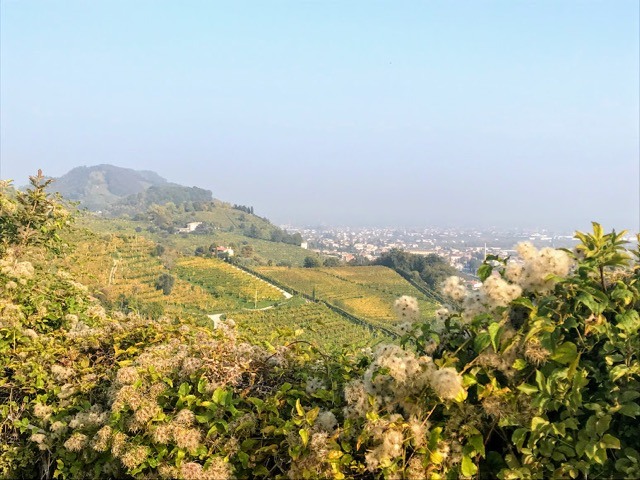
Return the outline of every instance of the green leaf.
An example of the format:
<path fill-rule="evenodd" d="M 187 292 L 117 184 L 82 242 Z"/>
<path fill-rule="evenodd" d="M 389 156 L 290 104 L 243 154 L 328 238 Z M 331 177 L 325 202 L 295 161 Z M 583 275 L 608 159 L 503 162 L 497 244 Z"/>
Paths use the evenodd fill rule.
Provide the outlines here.
<path fill-rule="evenodd" d="M 474 448 L 475 452 L 483 457 L 485 456 L 485 452 L 484 441 L 482 435 L 474 435 L 468 439 L 468 443 Z"/>
<path fill-rule="evenodd" d="M 477 273 L 479 278 L 483 283 L 491 274 L 493 269 L 491 265 L 485 263 L 480 266 Z"/>
<path fill-rule="evenodd" d="M 188 395 L 191 390 L 191 385 L 185 382 L 180 385 L 178 392 L 179 396 L 183 397 L 187 395 Z"/>
<path fill-rule="evenodd" d="M 481 332 L 475 337 L 474 342 L 474 349 L 477 353 L 481 353 L 491 342 L 490 335 L 486 332 Z"/>
<path fill-rule="evenodd" d="M 526 436 L 529 433 L 528 429 L 524 428 L 517 428 L 512 435 L 512 441 L 516 446 L 519 449 L 521 449 L 524 443 Z"/>
<path fill-rule="evenodd" d="M 315 407 L 307 412 L 305 416 L 306 421 L 309 425 L 313 425 L 319 413 L 320 409 L 319 407 Z"/>
<path fill-rule="evenodd" d="M 252 472 L 253 476 L 258 477 L 264 477 L 268 476 L 270 472 L 269 471 L 264 465 L 258 465 L 260 466 L 253 467 Z"/>
<path fill-rule="evenodd" d="M 301 436 L 303 446 L 306 447 L 308 443 L 309 439 L 309 431 L 305 429 L 300 429 L 299 432 L 300 438 Z"/>
<path fill-rule="evenodd" d="M 462 459 L 461 469 L 461 473 L 466 477 L 471 477 L 477 473 L 477 467 L 470 457 L 465 455 Z"/>
<path fill-rule="evenodd" d="M 520 297 L 512 301 L 513 304 L 522 306 L 530 310 L 534 311 L 537 309 L 536 308 L 533 304 L 530 299 L 524 297 Z"/>
<path fill-rule="evenodd" d="M 602 435 L 609 429 L 612 417 L 610 415 L 606 415 L 596 421 L 596 425 L 595 428 L 598 435 Z"/>
<path fill-rule="evenodd" d="M 544 375 L 541 370 L 536 370 L 536 383 L 538 387 L 539 391 L 546 392 L 546 380 Z"/>
<path fill-rule="evenodd" d="M 304 417 L 305 415 L 305 411 L 301 404 L 300 399 L 296 399 L 296 405 L 295 403 L 296 410 L 298 414 L 299 415 Z"/>
<path fill-rule="evenodd" d="M 640 316 L 636 310 L 631 309 L 621 314 L 616 315 L 617 327 L 628 335 L 633 335 L 637 333 L 640 328 Z"/>
<path fill-rule="evenodd" d="M 217 387 L 213 393 L 212 398 L 213 402 L 217 404 L 223 404 L 225 399 L 225 391 L 222 387 Z"/>
<path fill-rule="evenodd" d="M 595 300 L 593 296 L 587 293 L 581 293 L 576 297 L 577 302 L 584 304 L 591 312 L 598 314 L 602 312 L 602 306 Z"/>
<path fill-rule="evenodd" d="M 207 382 L 205 378 L 203 377 L 201 377 L 198 382 L 197 387 L 197 391 L 202 394 L 206 392 L 206 384 Z"/>
<path fill-rule="evenodd" d="M 538 392 L 538 388 L 532 385 L 525 383 L 523 383 L 517 387 L 518 390 L 528 395 L 531 395 Z"/>
<path fill-rule="evenodd" d="M 541 417 L 533 417 L 532 421 L 531 422 L 531 430 L 534 432 L 541 427 L 546 425 L 550 422 Z"/>
<path fill-rule="evenodd" d="M 237 453 L 237 457 L 240 461 L 243 467 L 243 468 L 247 468 L 249 459 L 249 455 L 246 453 L 242 451 L 240 451 Z"/>
<path fill-rule="evenodd" d="M 630 402 L 625 404 L 620 408 L 619 413 L 634 418 L 637 416 L 640 416 L 640 405 L 634 402 Z"/>
<path fill-rule="evenodd" d="M 565 342 L 556 348 L 554 354 L 550 358 L 555 361 L 564 365 L 570 364 L 572 362 L 576 359 L 578 354 L 577 347 L 574 343 L 570 342 Z"/>
<path fill-rule="evenodd" d="M 502 330 L 501 325 L 497 322 L 489 324 L 488 328 L 489 336 L 490 334 L 491 343 L 495 351 L 498 352 L 499 348 L 498 347 L 498 343 L 501 330 Z"/>
<path fill-rule="evenodd" d="M 633 400 L 634 400 L 640 397 L 640 392 L 636 390 L 627 390 L 620 395 L 619 401 L 623 403 Z"/>
<path fill-rule="evenodd" d="M 605 434 L 600 440 L 600 446 L 605 449 L 609 448 L 610 449 L 620 449 L 621 447 L 619 439 L 616 438 L 609 434 Z"/>
<path fill-rule="evenodd" d="M 520 371 L 526 368 L 528 364 L 527 363 L 524 359 L 520 358 L 517 358 L 514 362 L 512 366 L 515 370 Z"/>

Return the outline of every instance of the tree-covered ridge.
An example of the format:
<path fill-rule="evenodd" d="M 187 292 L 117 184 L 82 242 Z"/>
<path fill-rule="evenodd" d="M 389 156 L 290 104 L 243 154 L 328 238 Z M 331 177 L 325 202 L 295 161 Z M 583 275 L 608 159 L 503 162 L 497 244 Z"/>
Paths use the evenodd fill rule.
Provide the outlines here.
<path fill-rule="evenodd" d="M 592 233 L 577 233 L 580 243 L 575 252 L 519 246 L 520 260 L 491 258 L 481 267 L 482 288 L 472 292 L 457 278 L 446 279 L 443 288 L 451 303 L 434 318 L 424 318 L 412 296 L 399 298 L 394 305 L 406 333 L 399 344 L 381 344 L 373 351 L 324 351 L 303 340 L 255 345 L 240 340 L 233 321 L 220 321 L 217 330 L 183 319 L 160 316 L 157 320 L 107 310 L 55 261 L 62 250 L 60 231 L 68 227 L 69 214 L 44 193 L 43 178 L 33 178 L 31 190 L 18 194 L 1 185 L 0 200 L 3 233 L 0 243 L 0 366 L 0 476 L 11 478 L 356 478 L 637 478 L 640 474 L 637 418 L 640 414 L 640 290 L 640 250 L 627 248 L 620 233 L 605 234 L 597 223 Z"/>
<path fill-rule="evenodd" d="M 53 180 L 48 190 L 57 192 L 71 200 L 80 202 L 82 206 L 94 210 L 103 209 L 127 196 L 137 194 L 152 186 L 160 186 L 168 184 L 167 180 L 150 171 L 141 171 L 105 164 L 89 167 L 84 166 L 75 168 L 66 174 Z"/>

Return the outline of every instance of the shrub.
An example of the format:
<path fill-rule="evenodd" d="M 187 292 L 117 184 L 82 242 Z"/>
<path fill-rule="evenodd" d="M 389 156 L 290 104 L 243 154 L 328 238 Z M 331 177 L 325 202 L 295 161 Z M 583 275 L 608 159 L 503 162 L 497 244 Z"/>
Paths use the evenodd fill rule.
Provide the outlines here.
<path fill-rule="evenodd" d="M 306 256 L 303 262 L 303 267 L 306 268 L 316 268 L 321 266 L 321 263 L 319 258 L 311 256 Z"/>
<path fill-rule="evenodd" d="M 164 295 L 169 295 L 172 291 L 175 280 L 173 276 L 167 273 L 162 273 L 158 278 L 155 284 L 155 288 L 162 291 Z"/>

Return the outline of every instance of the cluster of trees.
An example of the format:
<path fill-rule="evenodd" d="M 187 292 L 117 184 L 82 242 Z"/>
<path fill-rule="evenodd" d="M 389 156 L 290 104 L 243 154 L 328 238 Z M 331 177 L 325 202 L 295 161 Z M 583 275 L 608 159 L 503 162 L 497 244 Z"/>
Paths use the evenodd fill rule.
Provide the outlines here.
<path fill-rule="evenodd" d="M 299 246 L 303 243 L 303 239 L 300 233 L 296 233 L 290 234 L 285 230 L 275 227 L 271 233 L 270 238 L 271 241 Z"/>
<path fill-rule="evenodd" d="M 336 267 L 342 264 L 339 259 L 335 257 L 327 257 L 323 260 L 318 256 L 306 256 L 303 262 L 303 268 L 317 268 L 322 266 L 327 267 Z"/>
<path fill-rule="evenodd" d="M 246 206 L 242 205 L 234 204 L 232 208 L 249 214 L 254 214 L 254 207 L 252 206 Z"/>
<path fill-rule="evenodd" d="M 441 257 L 435 254 L 425 255 L 419 255 L 406 252 L 400 249 L 393 249 L 381 255 L 373 264 L 386 266 L 393 269 L 405 277 L 409 275 L 422 281 L 431 289 L 436 289 L 441 282 L 449 276 L 458 274 L 457 270 L 449 265 L 447 261 Z"/>

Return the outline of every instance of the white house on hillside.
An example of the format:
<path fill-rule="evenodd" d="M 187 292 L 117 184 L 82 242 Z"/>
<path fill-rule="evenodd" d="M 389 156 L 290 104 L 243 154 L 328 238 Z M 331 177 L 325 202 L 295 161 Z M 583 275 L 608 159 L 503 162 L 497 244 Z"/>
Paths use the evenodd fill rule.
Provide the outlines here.
<path fill-rule="evenodd" d="M 189 233 L 195 231 L 198 226 L 202 224 L 202 222 L 191 222 L 186 224 L 188 225 L 187 226 L 183 228 L 178 229 L 177 232 L 180 233 Z"/>

